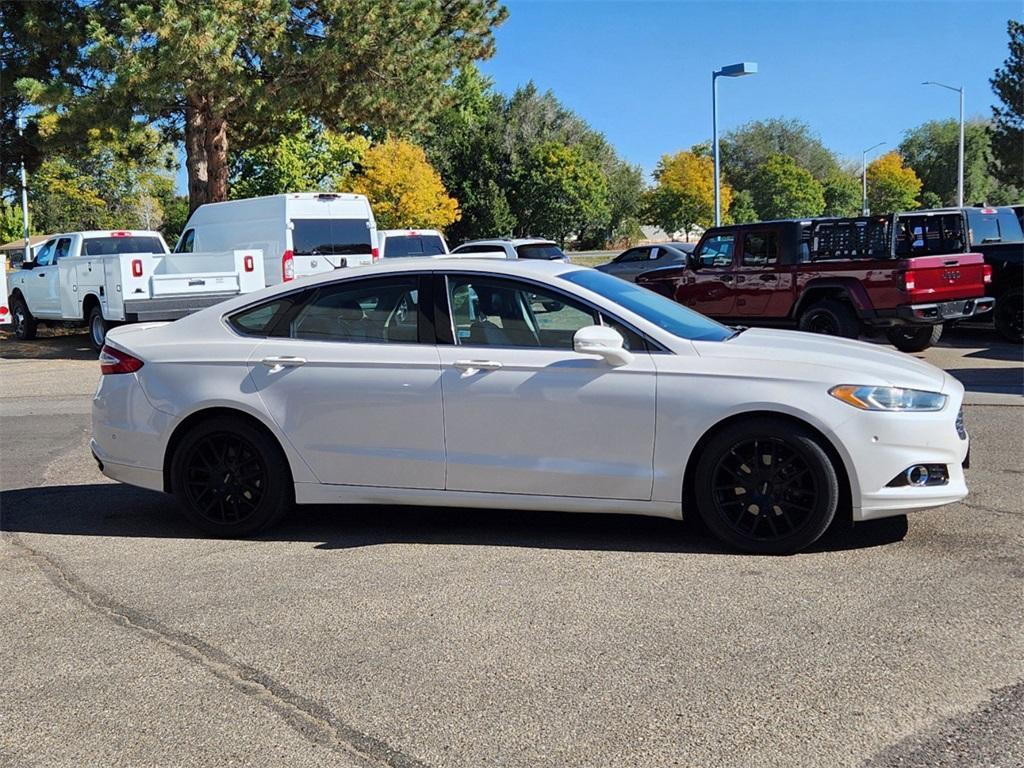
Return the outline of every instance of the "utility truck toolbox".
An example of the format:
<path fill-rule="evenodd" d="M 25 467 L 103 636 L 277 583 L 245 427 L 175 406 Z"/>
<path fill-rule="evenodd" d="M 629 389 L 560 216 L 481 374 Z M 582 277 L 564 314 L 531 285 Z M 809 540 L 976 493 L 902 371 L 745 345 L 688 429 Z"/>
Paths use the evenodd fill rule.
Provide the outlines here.
<path fill-rule="evenodd" d="M 35 260 L 25 262 L 12 281 L 11 301 L 17 337 L 27 339 L 34 337 L 39 322 L 57 322 L 88 325 L 91 344 L 99 350 L 110 326 L 124 322 L 173 320 L 236 295 L 257 290 L 265 285 L 262 255 L 258 249 L 242 249 L 221 253 L 170 254 L 159 232 L 135 232 L 122 230 L 109 232 L 81 232 L 56 235 L 37 250 Z"/>

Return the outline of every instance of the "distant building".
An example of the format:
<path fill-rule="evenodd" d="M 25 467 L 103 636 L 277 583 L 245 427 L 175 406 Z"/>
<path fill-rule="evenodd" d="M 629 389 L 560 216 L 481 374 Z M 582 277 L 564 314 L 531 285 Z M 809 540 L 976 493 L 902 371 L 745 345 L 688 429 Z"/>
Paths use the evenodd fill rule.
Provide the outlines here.
<path fill-rule="evenodd" d="M 704 229 L 700 227 L 695 227 L 688 232 L 681 230 L 671 234 L 667 233 L 661 228 L 654 225 L 644 225 L 640 227 L 644 235 L 637 245 L 653 244 L 672 241 L 679 242 L 696 242 L 704 232 Z"/>
<path fill-rule="evenodd" d="M 24 259 L 25 253 L 25 248 L 24 239 L 20 238 L 0 246 L 0 254 L 4 261 L 4 265 L 8 265 L 12 269 L 20 266 Z M 34 250 L 36 246 L 48 239 L 49 235 L 36 235 L 29 238 L 30 247 Z"/>

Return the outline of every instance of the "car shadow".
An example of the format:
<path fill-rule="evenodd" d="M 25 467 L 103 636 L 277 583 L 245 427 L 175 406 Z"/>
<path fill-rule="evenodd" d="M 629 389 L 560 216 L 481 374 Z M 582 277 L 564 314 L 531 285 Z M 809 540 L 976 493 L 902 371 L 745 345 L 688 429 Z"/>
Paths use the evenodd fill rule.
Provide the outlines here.
<path fill-rule="evenodd" d="M 1024 368 L 977 368 L 947 369 L 948 373 L 960 381 L 968 392 L 1002 394 L 1024 396 Z"/>
<path fill-rule="evenodd" d="M 10 331 L 0 332 L 0 359 L 11 360 L 73 360 L 96 361 L 99 355 L 90 345 L 88 334 L 79 332 L 70 333 L 58 331 L 49 333 L 40 330 L 40 335 L 32 341 L 20 341 Z"/>
<path fill-rule="evenodd" d="M 611 515 L 426 507 L 340 505 L 298 507 L 279 525 L 254 539 L 258 541 L 311 542 L 320 550 L 348 549 L 387 544 L 461 545 L 624 552 L 737 555 L 722 545 L 696 520 L 684 522 L 631 515 Z M 173 497 L 118 484 L 31 487 L 0 493 L 0 529 L 7 532 L 81 536 L 199 539 L 209 538 L 178 515 Z M 809 551 L 815 552 L 859 549 L 880 546 L 902 540 L 907 532 L 906 516 L 854 525 L 838 522 Z"/>

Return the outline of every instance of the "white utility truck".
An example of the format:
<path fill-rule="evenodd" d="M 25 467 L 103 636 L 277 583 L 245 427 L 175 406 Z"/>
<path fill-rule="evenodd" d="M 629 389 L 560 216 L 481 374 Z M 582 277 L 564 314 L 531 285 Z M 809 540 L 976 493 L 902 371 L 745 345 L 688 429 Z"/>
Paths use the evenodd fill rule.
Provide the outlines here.
<path fill-rule="evenodd" d="M 359 194 L 303 192 L 291 193 L 205 204 L 196 209 L 189 219 L 175 248 L 175 254 L 253 248 L 263 251 L 266 284 L 270 285 L 339 268 L 371 264 L 379 259 L 377 226 L 367 198 Z"/>
<path fill-rule="evenodd" d="M 55 235 L 36 249 L 34 260 L 25 262 L 10 278 L 10 307 L 17 339 L 33 339 L 39 322 L 87 324 L 92 347 L 101 349 L 108 329 L 117 323 L 174 320 L 238 294 L 257 290 L 265 285 L 261 251 L 242 249 L 220 253 L 170 254 L 161 234 L 154 231 L 87 231 Z"/>

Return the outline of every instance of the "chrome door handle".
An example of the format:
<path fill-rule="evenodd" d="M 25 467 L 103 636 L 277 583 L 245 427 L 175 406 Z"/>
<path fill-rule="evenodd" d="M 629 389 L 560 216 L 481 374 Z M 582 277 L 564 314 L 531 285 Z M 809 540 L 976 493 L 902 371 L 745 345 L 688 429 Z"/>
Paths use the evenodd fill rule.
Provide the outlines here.
<path fill-rule="evenodd" d="M 482 360 L 455 360 L 454 367 L 464 372 L 464 375 L 472 375 L 481 371 L 492 371 L 502 368 L 502 363 L 496 361 Z"/>
<path fill-rule="evenodd" d="M 765 274 L 760 276 L 763 281 L 773 281 L 777 280 L 777 276 L 774 274 Z"/>
<path fill-rule="evenodd" d="M 288 356 L 283 356 L 279 357 L 271 357 L 263 358 L 261 362 L 263 365 L 269 368 L 271 373 L 277 372 L 285 368 L 300 367 L 306 363 L 306 359 L 298 357 Z"/>

